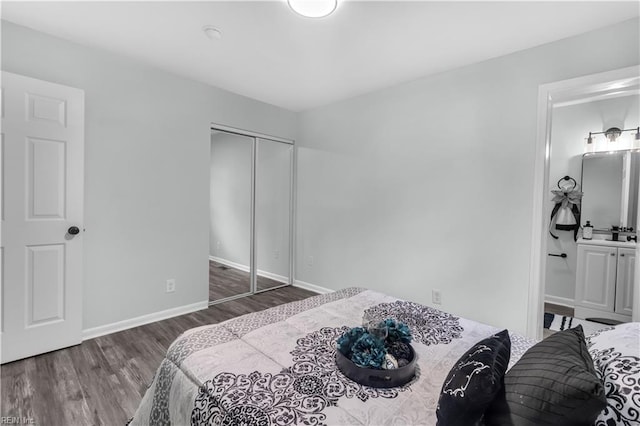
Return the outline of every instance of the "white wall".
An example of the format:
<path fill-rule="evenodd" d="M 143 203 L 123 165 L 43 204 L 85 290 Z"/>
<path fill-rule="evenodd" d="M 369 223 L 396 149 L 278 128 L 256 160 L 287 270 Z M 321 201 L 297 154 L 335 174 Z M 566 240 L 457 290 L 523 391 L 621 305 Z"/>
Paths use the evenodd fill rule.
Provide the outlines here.
<path fill-rule="evenodd" d="M 208 299 L 208 240 L 210 123 L 214 122 L 294 139 L 296 114 L 218 89 L 184 79 L 125 57 L 71 43 L 2 20 L 2 70 L 84 89 L 86 97 L 85 235 L 84 329 L 91 328 Z M 165 294 L 166 278 L 176 278 L 176 293 Z"/>
<path fill-rule="evenodd" d="M 431 289 L 442 289 L 442 309 L 494 325 L 525 332 L 529 280 L 537 93 L 539 84 L 640 64 L 638 33 L 640 22 L 636 19 L 612 27 L 422 79 L 300 114 L 298 145 L 298 210 L 297 279 L 333 289 L 358 284 L 431 305 Z"/>
<path fill-rule="evenodd" d="M 638 19 L 609 28 L 422 79 L 296 115 L 289 112 L 144 66 L 130 59 L 63 41 L 7 22 L 2 23 L 2 69 L 86 90 L 86 140 L 85 329 L 207 299 L 209 128 L 210 121 L 294 139 L 299 142 L 297 279 L 333 289 L 359 284 L 430 304 L 431 288 L 443 290 L 443 309 L 474 319 L 524 332 L 527 304 L 537 92 L 538 84 L 639 64 Z M 177 293 L 164 294 L 165 278 L 177 278 Z"/>
<path fill-rule="evenodd" d="M 580 185 L 582 177 L 582 159 L 586 138 L 589 132 L 600 132 L 614 126 L 625 129 L 638 126 L 640 114 L 640 97 L 636 95 L 555 108 L 552 117 L 549 189 L 545 217 L 549 217 L 553 207 L 551 189 L 557 189 L 557 181 L 567 175 L 573 177 Z M 558 240 L 548 236 L 548 253 L 567 253 L 567 258 L 548 257 L 546 265 L 546 300 L 553 303 L 562 303 L 572 306 L 574 302 L 575 281 L 577 256 L 577 246 L 574 240 L 574 233 L 566 231 L 553 231 Z M 593 218 L 582 215 L 582 226 L 590 219 L 593 225 Z M 612 196 L 616 196 L 620 205 L 620 193 L 611 193 Z"/>

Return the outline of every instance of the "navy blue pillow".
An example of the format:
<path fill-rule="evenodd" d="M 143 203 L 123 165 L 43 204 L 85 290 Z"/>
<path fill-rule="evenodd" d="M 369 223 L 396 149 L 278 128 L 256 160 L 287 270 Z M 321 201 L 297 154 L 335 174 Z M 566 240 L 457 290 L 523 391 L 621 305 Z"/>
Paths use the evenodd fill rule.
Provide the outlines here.
<path fill-rule="evenodd" d="M 484 413 L 503 386 L 503 379 L 509 362 L 511 349 L 511 341 L 507 330 L 502 331 L 477 343 L 464 354 L 460 358 L 450 371 L 442 387 L 436 413 L 438 426 L 470 426 L 478 424 L 482 418 Z"/>

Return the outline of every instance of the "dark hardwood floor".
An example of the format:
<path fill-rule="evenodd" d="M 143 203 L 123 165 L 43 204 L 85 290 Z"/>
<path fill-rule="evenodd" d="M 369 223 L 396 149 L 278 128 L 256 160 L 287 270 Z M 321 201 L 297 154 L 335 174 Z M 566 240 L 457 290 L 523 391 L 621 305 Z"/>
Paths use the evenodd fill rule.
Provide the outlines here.
<path fill-rule="evenodd" d="M 209 263 L 209 300 L 213 301 L 250 292 L 250 274 L 235 268 L 229 267 L 220 263 L 210 260 Z M 272 279 L 261 276 L 257 276 L 257 290 L 259 291 L 281 286 L 283 283 Z"/>
<path fill-rule="evenodd" d="M 134 413 L 171 342 L 180 334 L 189 328 L 216 323 L 244 314 L 261 310 L 284 303 L 303 299 L 316 294 L 293 286 L 267 292 L 218 304 L 201 311 L 177 317 L 86 341 L 77 346 L 2 365 L 0 369 L 1 392 L 0 399 L 0 418 L 12 417 L 21 419 L 21 424 L 31 424 L 39 426 L 112 425 L 123 425 Z"/>
<path fill-rule="evenodd" d="M 574 308 L 568 307 L 566 306 L 553 304 L 549 303 L 545 303 L 544 306 L 544 311 L 548 313 L 553 313 L 558 315 L 569 316 L 573 317 L 574 315 Z"/>
<path fill-rule="evenodd" d="M 566 306 L 553 304 L 545 302 L 544 307 L 544 313 L 552 313 L 558 315 L 574 317 L 574 309 Z M 543 338 L 546 338 L 555 333 L 555 331 L 547 329 L 543 329 Z"/>

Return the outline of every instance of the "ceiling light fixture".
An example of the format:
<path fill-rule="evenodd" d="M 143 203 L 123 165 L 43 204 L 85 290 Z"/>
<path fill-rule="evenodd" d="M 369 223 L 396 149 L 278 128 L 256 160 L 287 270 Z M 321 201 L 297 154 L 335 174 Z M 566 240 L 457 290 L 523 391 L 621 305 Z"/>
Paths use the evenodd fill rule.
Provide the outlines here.
<path fill-rule="evenodd" d="M 202 29 L 207 38 L 211 39 L 212 40 L 220 40 L 222 37 L 222 32 L 217 28 L 211 25 L 207 25 L 202 28 Z"/>
<path fill-rule="evenodd" d="M 289 7 L 298 14 L 305 17 L 314 18 L 320 18 L 328 16 L 336 10 L 337 6 L 337 0 L 288 0 Z"/>

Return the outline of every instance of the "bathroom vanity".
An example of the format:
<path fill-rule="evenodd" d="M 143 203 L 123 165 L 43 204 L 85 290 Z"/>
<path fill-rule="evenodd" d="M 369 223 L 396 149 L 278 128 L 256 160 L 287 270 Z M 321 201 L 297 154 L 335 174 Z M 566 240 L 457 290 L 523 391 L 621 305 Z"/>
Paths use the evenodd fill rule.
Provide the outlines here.
<path fill-rule="evenodd" d="M 582 162 L 582 188 L 583 192 L 581 221 L 583 225 L 588 219 L 594 226 L 593 239 L 578 238 L 577 243 L 577 256 L 574 316 L 578 318 L 603 318 L 626 322 L 631 321 L 634 286 L 636 277 L 634 277 L 637 252 L 638 202 L 640 191 L 640 150 L 626 150 L 622 151 L 591 154 L 584 154 Z"/>
<path fill-rule="evenodd" d="M 578 318 L 603 318 L 626 322 L 631 322 L 636 251 L 636 242 L 613 241 L 602 239 L 594 239 L 590 240 L 578 239 L 576 282 L 575 295 L 575 311 L 574 316 Z"/>

